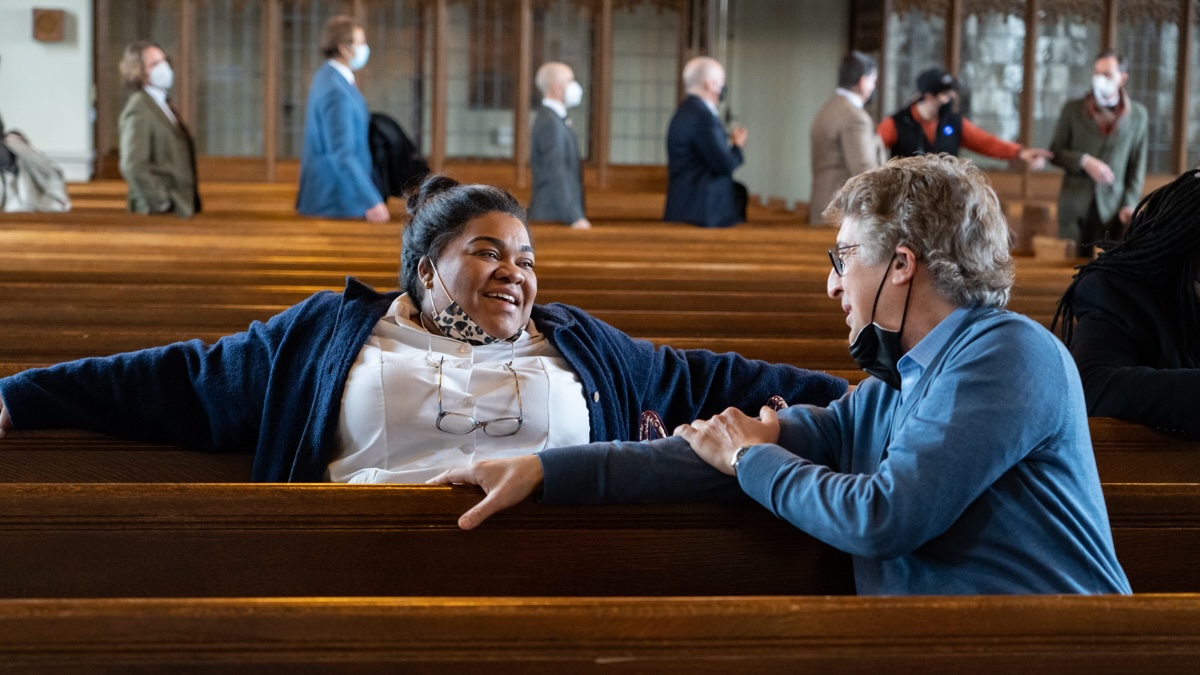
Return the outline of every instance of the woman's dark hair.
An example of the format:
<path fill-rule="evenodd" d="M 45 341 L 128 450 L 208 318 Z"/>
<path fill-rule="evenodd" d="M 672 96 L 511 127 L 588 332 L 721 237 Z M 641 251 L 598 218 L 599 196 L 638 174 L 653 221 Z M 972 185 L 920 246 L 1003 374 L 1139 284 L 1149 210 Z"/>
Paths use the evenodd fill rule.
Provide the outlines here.
<path fill-rule="evenodd" d="M 409 221 L 403 230 L 400 275 L 401 288 L 419 305 L 425 288 L 418 274 L 418 264 L 424 256 L 436 262 L 444 246 L 461 234 L 469 221 L 492 212 L 505 213 L 517 218 L 529 232 L 525 211 L 513 196 L 503 189 L 481 184 L 462 184 L 446 176 L 434 175 L 427 178 L 406 196 Z"/>
<path fill-rule="evenodd" d="M 1064 343 L 1071 346 L 1075 319 L 1073 302 L 1075 290 L 1082 278 L 1095 271 L 1104 271 L 1143 284 L 1162 289 L 1164 298 L 1173 298 L 1175 316 L 1179 317 L 1175 327 L 1181 345 L 1193 353 L 1200 344 L 1200 320 L 1193 283 L 1197 273 L 1195 259 L 1200 243 L 1200 222 L 1196 219 L 1200 210 L 1200 173 L 1194 170 L 1185 173 L 1147 196 L 1139 203 L 1123 241 L 1105 241 L 1098 244 L 1104 251 L 1094 260 L 1080 267 L 1059 302 L 1051 327 L 1052 332 L 1061 318 L 1061 333 Z"/>

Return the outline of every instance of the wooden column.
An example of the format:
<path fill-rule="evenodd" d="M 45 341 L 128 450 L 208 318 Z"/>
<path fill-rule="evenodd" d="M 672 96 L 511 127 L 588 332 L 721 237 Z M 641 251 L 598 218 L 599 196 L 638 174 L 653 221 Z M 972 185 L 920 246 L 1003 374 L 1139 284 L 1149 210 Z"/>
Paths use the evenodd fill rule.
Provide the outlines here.
<path fill-rule="evenodd" d="M 613 91 L 613 0 L 599 0 L 599 15 L 596 19 L 597 58 L 595 63 L 593 113 L 592 118 L 595 129 L 590 153 L 596 165 L 597 187 L 604 189 L 609 186 L 609 163 L 611 155 L 611 134 Z"/>
<path fill-rule="evenodd" d="M 431 71 L 432 83 L 431 106 L 432 110 L 429 164 L 432 172 L 437 173 L 444 171 L 446 156 L 448 87 L 447 51 L 448 33 L 448 0 L 434 0 L 432 28 L 433 38 L 433 61 Z"/>
<path fill-rule="evenodd" d="M 1119 0 L 1106 0 L 1103 18 L 1103 22 L 1101 26 L 1101 49 L 1104 50 L 1116 49 L 1117 45 L 1118 11 L 1118 4 Z"/>
<path fill-rule="evenodd" d="M 193 80 L 192 73 L 194 65 L 196 21 L 196 10 L 194 0 L 181 0 L 179 7 L 179 52 L 175 57 L 178 62 L 173 64 L 176 77 L 174 89 L 175 95 L 174 99 L 177 109 L 181 111 L 185 123 L 194 129 L 196 117 L 195 98 L 193 90 Z"/>
<path fill-rule="evenodd" d="M 281 66 L 282 34 L 282 16 L 280 0 L 267 0 L 264 13 L 263 34 L 263 66 L 264 70 L 263 89 L 263 149 L 266 181 L 273 182 L 277 180 L 278 142 L 277 135 L 279 112 L 279 82 Z"/>
<path fill-rule="evenodd" d="M 520 0 L 517 7 L 517 25 L 518 55 L 516 66 L 513 127 L 514 145 L 514 161 L 516 186 L 524 189 L 528 184 L 527 164 L 530 152 L 530 130 L 528 121 L 530 108 L 530 94 L 533 88 L 531 73 L 532 69 L 532 0 Z"/>
<path fill-rule="evenodd" d="M 1025 17 L 1026 30 L 1023 54 L 1023 81 L 1020 102 L 1020 118 L 1019 143 L 1028 148 L 1033 142 L 1034 111 L 1036 91 L 1035 82 L 1037 54 L 1039 0 L 1025 0 Z M 1027 164 L 1023 164 L 1021 197 L 1028 199 L 1031 195 L 1031 170 Z"/>
<path fill-rule="evenodd" d="M 961 73 L 961 52 L 962 28 L 964 13 L 963 0 L 950 0 L 949 9 L 946 22 L 945 68 L 957 78 Z"/>
<path fill-rule="evenodd" d="M 1188 130 L 1189 86 L 1191 77 L 1190 66 L 1192 51 L 1192 40 L 1195 29 L 1195 15 L 1194 0 L 1179 0 L 1181 4 L 1174 104 L 1173 133 L 1173 147 L 1172 168 L 1174 173 L 1178 174 L 1188 170 Z"/>
<path fill-rule="evenodd" d="M 95 58 L 94 69 L 95 90 L 93 103 L 96 111 L 94 135 L 95 153 L 94 175 L 99 178 L 103 176 L 107 168 L 106 163 L 108 154 L 116 148 L 115 134 L 116 120 L 112 117 L 110 101 L 117 96 L 121 88 L 116 76 L 116 70 L 119 56 L 112 54 L 110 49 L 111 35 L 111 0 L 96 0 L 94 19 Z"/>

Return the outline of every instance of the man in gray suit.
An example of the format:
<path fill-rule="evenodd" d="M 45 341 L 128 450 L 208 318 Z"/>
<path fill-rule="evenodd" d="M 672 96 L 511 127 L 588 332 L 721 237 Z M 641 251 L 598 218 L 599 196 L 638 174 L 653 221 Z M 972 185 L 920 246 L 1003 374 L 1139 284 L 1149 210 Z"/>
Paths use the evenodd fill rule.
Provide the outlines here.
<path fill-rule="evenodd" d="M 1129 98 L 1124 87 L 1129 75 L 1124 59 L 1115 52 L 1109 51 L 1101 54 L 1095 59 L 1091 90 L 1082 98 L 1067 102 L 1063 107 L 1050 148 L 1054 155 L 1051 161 L 1065 170 L 1058 200 L 1058 214 L 1060 237 L 1077 241 L 1077 255 L 1090 256 L 1092 243 L 1105 238 L 1118 238 L 1141 198 L 1145 179 L 1148 136 L 1148 113 L 1143 105 Z"/>
<path fill-rule="evenodd" d="M 592 226 L 584 214 L 584 200 L 578 143 L 567 115 L 567 109 L 579 105 L 582 98 L 582 88 L 575 80 L 572 69 L 564 63 L 547 62 L 538 69 L 535 79 L 536 85 L 543 95 L 542 105 L 537 113 L 532 134 L 530 163 L 533 179 L 532 199 L 528 211 L 528 219 L 536 221 L 554 221 L 567 224 L 573 229 L 588 229 Z"/>
<path fill-rule="evenodd" d="M 812 188 L 809 207 L 809 222 L 813 224 L 826 224 L 823 212 L 841 186 L 853 176 L 883 164 L 883 151 L 870 116 L 863 108 L 875 90 L 878 71 L 876 60 L 861 52 L 852 50 L 841 62 L 838 73 L 838 87 L 818 112 L 810 129 L 812 177 Z"/>

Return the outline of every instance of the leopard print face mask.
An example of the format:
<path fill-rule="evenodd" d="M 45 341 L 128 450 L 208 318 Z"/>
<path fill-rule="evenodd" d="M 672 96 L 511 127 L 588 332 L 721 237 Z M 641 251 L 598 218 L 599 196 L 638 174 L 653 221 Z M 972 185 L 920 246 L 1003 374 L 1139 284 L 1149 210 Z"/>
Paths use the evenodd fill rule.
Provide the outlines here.
<path fill-rule="evenodd" d="M 436 310 L 430 314 L 431 320 L 439 327 L 445 336 L 477 346 L 505 342 L 515 342 L 523 334 L 524 329 L 519 330 L 516 334 L 508 338 L 496 338 L 486 333 L 475 320 L 468 315 L 449 293 L 441 279 L 440 274 L 430 261 L 434 275 L 446 296 L 452 302 L 441 310 L 437 310 L 430 294 L 430 301 Z"/>

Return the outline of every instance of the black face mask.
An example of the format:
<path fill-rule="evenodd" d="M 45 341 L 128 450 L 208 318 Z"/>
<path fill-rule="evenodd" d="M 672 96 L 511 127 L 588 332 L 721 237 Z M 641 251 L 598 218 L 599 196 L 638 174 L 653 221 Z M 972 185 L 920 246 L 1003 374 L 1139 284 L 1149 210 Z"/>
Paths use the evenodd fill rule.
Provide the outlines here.
<path fill-rule="evenodd" d="M 878 289 L 872 311 L 871 323 L 862 329 L 849 348 L 850 354 L 855 361 L 866 373 L 879 379 L 895 390 L 901 390 L 901 379 L 897 363 L 903 355 L 901 337 L 906 319 L 908 302 L 912 288 L 911 281 L 908 289 L 901 326 L 898 331 L 890 331 L 879 326 L 874 320 L 877 304 L 891 267 L 890 262 Z"/>
<path fill-rule="evenodd" d="M 718 97 L 718 103 L 722 103 L 726 100 L 728 89 L 728 85 L 723 85 Z"/>
<path fill-rule="evenodd" d="M 946 103 L 941 105 L 938 110 L 939 118 L 945 116 L 954 112 L 954 107 L 955 101 L 952 99 Z"/>

